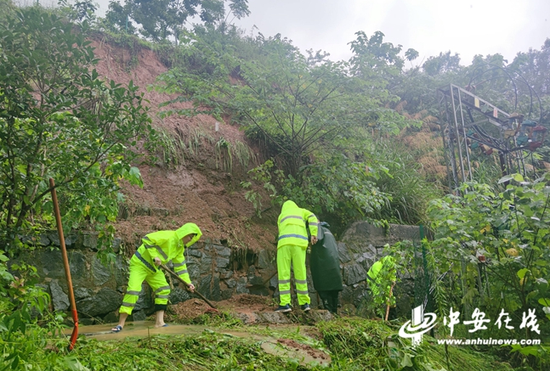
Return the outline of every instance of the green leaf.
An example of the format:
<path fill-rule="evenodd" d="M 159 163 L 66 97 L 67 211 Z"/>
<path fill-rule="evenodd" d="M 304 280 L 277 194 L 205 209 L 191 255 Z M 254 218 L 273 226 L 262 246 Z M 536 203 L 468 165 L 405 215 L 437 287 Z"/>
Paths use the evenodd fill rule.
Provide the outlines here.
<path fill-rule="evenodd" d="M 140 186 L 142 189 L 143 185 L 143 182 L 139 168 L 135 167 L 131 167 L 129 173 L 128 171 L 128 175 L 127 179 L 131 184 Z"/>
<path fill-rule="evenodd" d="M 508 182 L 513 179 L 514 179 L 514 174 L 510 175 L 507 175 L 499 179 L 498 184 L 500 184 Z"/>
<path fill-rule="evenodd" d="M 413 367 L 413 363 L 412 358 L 409 354 L 405 353 L 404 353 L 401 364 L 401 367 Z"/>
<path fill-rule="evenodd" d="M 518 349 L 521 354 L 526 355 L 538 356 L 539 354 L 539 347 L 535 346 L 524 346 L 526 347 L 521 347 Z"/>
<path fill-rule="evenodd" d="M 517 173 L 512 175 L 514 180 L 519 183 L 524 182 L 524 178 L 521 174 Z"/>
<path fill-rule="evenodd" d="M 517 276 L 521 279 L 523 279 L 527 273 L 528 271 L 529 273 L 529 269 L 525 268 L 518 270 L 517 272 Z"/>

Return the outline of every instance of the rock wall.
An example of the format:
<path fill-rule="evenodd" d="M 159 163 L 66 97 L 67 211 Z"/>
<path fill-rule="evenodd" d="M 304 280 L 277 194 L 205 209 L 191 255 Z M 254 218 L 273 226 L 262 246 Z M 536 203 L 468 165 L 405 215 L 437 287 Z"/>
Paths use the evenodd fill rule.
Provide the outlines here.
<path fill-rule="evenodd" d="M 97 234 L 86 233 L 68 234 L 65 239 L 76 305 L 80 323 L 89 324 L 117 321 L 117 311 L 122 301 L 128 280 L 128 259 L 119 253 L 111 262 L 100 261 L 98 253 Z M 186 250 L 187 267 L 192 281 L 201 293 L 209 299 L 216 301 L 227 299 L 236 294 L 246 293 L 269 295 L 266 283 L 274 272 L 275 254 L 265 251 L 255 254 L 248 251 L 235 251 L 225 246 L 206 241 L 197 243 Z M 21 256 L 9 263 L 14 264 L 20 260 L 34 263 L 41 281 L 40 285 L 52 296 L 52 309 L 56 311 L 68 311 L 70 305 L 68 286 L 57 232 L 52 232 L 33 239 L 36 249 Z M 143 320 L 154 311 L 154 298 L 148 285 L 144 282 L 140 297 L 130 319 Z M 179 286 L 179 282 L 167 278 L 173 287 L 170 296 L 170 303 L 175 304 L 191 299 L 190 294 Z M 119 252 L 120 240 L 115 240 L 113 248 L 115 252 Z"/>
<path fill-rule="evenodd" d="M 274 248 L 262 250 L 258 253 L 232 249 L 226 246 L 206 241 L 197 243 L 186 250 L 187 267 L 192 280 L 200 292 L 209 299 L 215 301 L 227 299 L 236 294 L 252 294 L 278 297 L 276 267 L 276 252 Z M 80 322 L 86 324 L 117 321 L 117 310 L 121 303 L 128 279 L 127 259 L 119 254 L 113 262 L 103 262 L 98 258 L 97 235 L 81 233 L 66 236 L 66 243 L 76 304 Z M 372 264 L 382 256 L 383 246 L 403 240 L 420 240 L 419 228 L 413 226 L 391 225 L 388 230 L 375 227 L 365 222 L 357 222 L 346 231 L 338 244 L 338 249 L 344 286 L 340 299 L 344 311 L 355 311 L 369 300 L 366 279 L 366 273 Z M 36 239 L 37 249 L 19 258 L 27 262 L 34 262 L 42 285 L 51 294 L 53 310 L 66 312 L 69 308 L 68 290 L 59 242 L 56 231 Z M 131 318 L 135 320 L 143 320 L 154 311 L 153 295 L 145 282 L 142 292 Z M 412 280 L 403 279 L 395 289 L 400 311 L 408 315 L 412 306 Z M 190 295 L 174 281 L 169 301 L 174 304 L 190 299 Z M 313 308 L 318 305 L 318 298 L 309 276 L 308 283 Z M 116 239 L 113 249 L 118 252 L 120 241 Z"/>
<path fill-rule="evenodd" d="M 412 241 L 420 241 L 420 228 L 416 226 L 411 226 L 390 224 L 388 229 L 374 226 L 366 222 L 356 222 L 347 229 L 338 244 L 338 248 L 344 283 L 344 288 L 341 294 L 341 302 L 345 310 L 350 311 L 363 310 L 370 299 L 366 275 L 372 264 L 384 256 L 383 250 L 386 244 L 392 245 L 398 242 L 407 240 Z M 396 315 L 404 315 L 409 316 L 414 304 L 414 282 L 412 278 L 401 275 L 400 280 L 393 290 L 396 300 Z"/>

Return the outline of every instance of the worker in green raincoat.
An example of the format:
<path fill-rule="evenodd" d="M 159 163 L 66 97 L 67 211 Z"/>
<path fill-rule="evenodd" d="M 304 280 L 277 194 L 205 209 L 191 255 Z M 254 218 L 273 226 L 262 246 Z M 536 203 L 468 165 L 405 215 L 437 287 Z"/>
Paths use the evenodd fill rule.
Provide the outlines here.
<path fill-rule="evenodd" d="M 195 223 L 187 223 L 175 231 L 159 231 L 148 234 L 142 239 L 142 244 L 131 258 L 129 267 L 130 275 L 126 293 L 119 311 L 119 324 L 112 329 L 113 332 L 119 332 L 123 329 L 126 320 L 135 306 L 142 288 L 143 280 L 148 283 L 155 295 L 155 304 L 156 320 L 155 327 L 164 327 L 164 313 L 167 307 L 170 291 L 170 287 L 167 282 L 163 271 L 157 267 L 172 261 L 176 273 L 189 285 L 189 289 L 193 292 L 195 288 L 190 279 L 187 269 L 184 254 L 185 248 L 190 246 L 199 240 L 203 233 Z"/>
<path fill-rule="evenodd" d="M 395 306 L 395 298 L 393 295 L 393 288 L 396 282 L 396 272 L 395 259 L 391 256 L 388 255 L 375 262 L 370 268 L 367 273 L 368 282 L 373 298 L 377 301 L 382 301 L 386 304 L 388 309 Z M 387 318 L 387 310 L 386 312 L 386 320 Z"/>
<path fill-rule="evenodd" d="M 291 267 L 293 268 L 298 302 L 303 311 L 310 311 L 310 298 L 308 293 L 306 265 L 306 251 L 309 244 L 308 229 L 311 236 L 311 241 L 312 245 L 317 242 L 318 226 L 319 221 L 313 213 L 305 209 L 298 207 L 294 202 L 289 200 L 284 203 L 278 219 L 277 269 L 278 275 L 278 283 L 280 298 L 280 306 L 275 310 L 279 312 L 290 312 L 292 309 L 290 305 L 291 299 L 290 289 Z"/>

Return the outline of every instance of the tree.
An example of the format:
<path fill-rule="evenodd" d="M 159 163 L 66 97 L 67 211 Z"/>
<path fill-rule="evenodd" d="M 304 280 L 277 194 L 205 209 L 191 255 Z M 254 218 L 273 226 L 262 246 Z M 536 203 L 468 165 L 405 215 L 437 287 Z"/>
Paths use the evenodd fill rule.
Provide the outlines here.
<path fill-rule="evenodd" d="M 176 45 L 186 24 L 192 18 L 197 17 L 206 24 L 214 24 L 221 21 L 226 14 L 225 3 L 228 2 L 229 12 L 239 19 L 249 14 L 247 0 L 232 0 L 228 1 L 220 0 L 127 0 L 123 6 L 117 1 L 111 1 L 106 16 L 108 22 L 123 30 L 128 21 L 133 21 L 142 27 L 138 31 L 145 37 L 157 41 L 166 40 L 173 35 Z"/>
<path fill-rule="evenodd" d="M 313 205 L 314 211 L 342 225 L 350 221 L 364 218 L 388 203 L 388 195 L 378 190 L 366 170 L 365 144 L 374 129 L 389 134 L 393 134 L 413 123 L 384 105 L 390 94 L 382 87 L 372 90 L 372 79 L 357 77 L 351 73 L 347 62 L 331 62 L 323 52 L 310 52 L 307 58 L 287 40 L 278 35 L 268 38 L 261 35 L 255 38 L 240 38 L 211 29 L 195 35 L 180 46 L 184 56 L 182 65 L 161 77 L 167 92 L 181 94 L 177 100 L 193 101 L 193 108 L 176 112 L 187 115 L 207 113 L 226 118 L 243 126 L 248 136 L 261 144 L 265 156 L 273 158 L 273 165 L 255 169 L 261 174 L 262 182 L 278 192 L 271 194 L 291 197 L 301 204 Z M 269 177 L 267 173 L 283 170 L 284 176 Z"/>
<path fill-rule="evenodd" d="M 511 69 L 515 69 L 520 76 L 524 83 L 519 85 L 523 88 L 524 94 L 530 98 L 528 108 L 525 112 L 529 117 L 539 118 L 540 124 L 550 128 L 550 111 L 549 107 L 550 97 L 550 39 L 546 39 L 540 50 L 531 49 L 526 53 L 518 53 L 514 60 L 509 66 Z M 526 82 L 532 90 L 531 92 L 524 88 Z"/>
<path fill-rule="evenodd" d="M 188 54 L 196 56 L 211 67 L 208 73 L 184 68 L 167 74 L 162 78 L 168 91 L 181 93 L 187 99 L 195 101 L 195 112 L 187 111 L 186 114 L 209 113 L 228 115 L 247 128 L 249 134 L 267 141 L 279 156 L 290 175 L 297 176 L 302 166 L 309 161 L 308 157 L 322 147 L 326 150 L 339 135 L 360 135 L 354 128 L 366 128 L 374 115 L 378 118 L 385 117 L 378 123 L 394 130 L 393 124 L 406 125 L 402 117 L 379 106 L 379 101 L 366 92 L 365 82 L 349 75 L 346 63 L 311 57 L 307 59 L 289 42 L 279 35 L 269 38 L 261 36 L 249 42 L 255 46 L 254 55 L 247 55 L 243 58 L 230 48 L 222 48 L 222 43 L 211 44 L 204 38 L 197 38 L 182 46 Z"/>
<path fill-rule="evenodd" d="M 358 95 L 365 95 L 378 104 L 378 108 L 370 113 L 369 121 L 372 126 L 383 132 L 396 134 L 403 128 L 414 123 L 405 119 L 393 109 L 400 101 L 399 97 L 393 94 L 393 90 L 401 85 L 401 78 L 405 60 L 413 61 L 418 55 L 418 51 L 409 48 L 405 53 L 405 57 L 400 56 L 402 45 L 395 46 L 391 43 L 383 41 L 384 34 L 378 30 L 369 39 L 363 31 L 358 31 L 355 40 L 349 43 L 353 54 L 349 61 L 350 73 L 355 79 L 353 92 Z"/>
<path fill-rule="evenodd" d="M 73 22 L 77 23 L 81 23 L 85 21 L 89 23 L 95 22 L 95 13 L 97 9 L 97 4 L 93 3 L 92 0 L 75 1 L 73 5 L 67 0 L 59 0 L 58 3 L 60 7 L 59 9 L 60 13 L 65 14 L 68 19 Z"/>
<path fill-rule="evenodd" d="M 399 55 L 402 49 L 401 45 L 395 46 L 391 43 L 383 41 L 385 35 L 381 32 L 377 31 L 369 38 L 362 30 L 356 33 L 356 40 L 350 42 L 351 48 L 353 55 L 350 60 L 351 68 L 353 75 L 370 81 L 374 88 L 385 88 L 392 77 L 398 76 L 402 71 L 405 59 L 411 61 L 418 57 L 418 52 L 413 49 L 408 49 L 405 54 L 405 58 Z"/>
<path fill-rule="evenodd" d="M 153 135 L 146 112 L 136 86 L 131 83 L 125 88 L 112 81 L 106 83 L 100 79 L 93 66 L 96 61 L 93 50 L 86 39 L 86 22 L 79 29 L 65 20 L 38 7 L 20 9 L 0 26 L 0 138 L 0 242 L 12 256 L 16 253 L 23 235 L 43 226 L 49 226 L 52 204 L 49 199 L 50 189 L 47 178 L 54 178 L 59 189 L 61 206 L 65 227 L 72 228 L 85 221 L 92 223 L 105 223 L 116 220 L 119 184 L 121 177 L 137 184 L 141 182 L 138 170 L 130 165 L 137 155 L 130 149 L 140 137 Z M 113 228 L 99 228 L 104 236 Z"/>
<path fill-rule="evenodd" d="M 423 70 L 429 75 L 432 76 L 444 73 L 460 70 L 460 58 L 458 54 L 451 56 L 451 52 L 449 51 L 444 54 L 440 53 L 437 57 L 430 56 L 422 66 Z"/>
<path fill-rule="evenodd" d="M 440 105 L 438 93 L 438 89 L 444 88 L 448 87 L 451 83 L 461 86 L 466 86 L 468 81 L 465 75 L 465 67 L 461 66 L 458 54 L 453 55 L 448 51 L 437 56 L 428 58 L 422 65 L 404 71 L 398 76 L 392 80 L 392 84 L 388 89 L 400 98 L 400 104 L 404 111 L 412 115 L 425 112 L 424 116 L 429 115 L 436 117 L 439 116 Z"/>
<path fill-rule="evenodd" d="M 108 30 L 120 32 L 123 32 L 134 35 L 136 31 L 136 28 L 130 20 L 130 9 L 126 6 L 121 5 L 118 1 L 111 1 L 108 6 L 108 9 L 105 16 L 103 23 Z"/>

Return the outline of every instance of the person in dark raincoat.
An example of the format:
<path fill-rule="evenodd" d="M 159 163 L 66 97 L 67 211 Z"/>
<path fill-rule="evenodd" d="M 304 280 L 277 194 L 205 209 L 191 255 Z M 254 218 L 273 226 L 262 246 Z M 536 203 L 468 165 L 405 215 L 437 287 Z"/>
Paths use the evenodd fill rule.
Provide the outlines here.
<path fill-rule="evenodd" d="M 343 287 L 337 244 L 335 238 L 328 228 L 328 223 L 322 222 L 319 229 L 319 240 L 311 247 L 310 262 L 310 269 L 314 287 L 319 295 L 324 308 L 329 310 L 332 314 L 337 314 L 339 302 L 339 294 Z"/>

